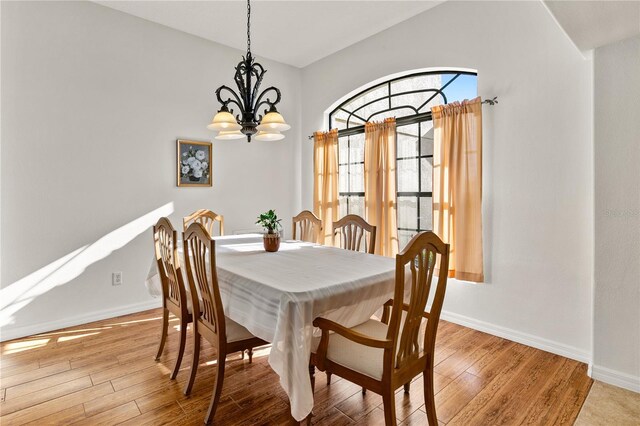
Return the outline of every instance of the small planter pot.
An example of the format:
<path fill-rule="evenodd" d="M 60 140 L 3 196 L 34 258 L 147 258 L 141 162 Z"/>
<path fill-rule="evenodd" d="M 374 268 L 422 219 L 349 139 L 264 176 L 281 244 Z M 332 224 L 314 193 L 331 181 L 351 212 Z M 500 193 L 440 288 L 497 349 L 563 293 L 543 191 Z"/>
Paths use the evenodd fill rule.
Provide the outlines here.
<path fill-rule="evenodd" d="M 265 251 L 270 252 L 276 252 L 279 250 L 280 242 L 280 235 L 278 234 L 264 234 L 263 238 L 263 242 L 265 250 Z"/>

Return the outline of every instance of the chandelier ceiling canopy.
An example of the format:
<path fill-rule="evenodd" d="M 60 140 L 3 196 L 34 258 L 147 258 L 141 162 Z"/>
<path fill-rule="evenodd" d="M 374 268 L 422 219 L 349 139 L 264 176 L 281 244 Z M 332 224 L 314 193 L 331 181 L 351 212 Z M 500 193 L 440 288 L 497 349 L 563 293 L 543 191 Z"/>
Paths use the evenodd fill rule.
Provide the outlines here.
<path fill-rule="evenodd" d="M 276 108 L 281 99 L 281 94 L 278 88 L 271 86 L 259 93 L 259 89 L 266 71 L 262 65 L 256 62 L 251 53 L 250 22 L 251 9 L 250 0 L 247 0 L 247 53 L 237 65 L 234 78 L 238 92 L 225 85 L 220 86 L 216 91 L 216 97 L 222 106 L 207 127 L 220 133 L 214 138 L 220 140 L 238 139 L 246 137 L 249 143 L 254 133 L 256 140 L 270 141 L 283 139 L 282 131 L 287 131 L 290 127 Z M 235 116 L 233 107 L 237 107 L 240 113 Z M 263 114 L 260 114 L 260 108 L 264 107 Z"/>

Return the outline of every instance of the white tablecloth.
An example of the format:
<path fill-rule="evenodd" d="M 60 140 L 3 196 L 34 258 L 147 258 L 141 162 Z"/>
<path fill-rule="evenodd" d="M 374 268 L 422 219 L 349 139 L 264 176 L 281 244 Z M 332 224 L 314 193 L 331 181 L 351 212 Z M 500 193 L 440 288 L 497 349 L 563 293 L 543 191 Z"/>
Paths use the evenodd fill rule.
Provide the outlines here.
<path fill-rule="evenodd" d="M 350 327 L 366 321 L 387 300 L 393 297 L 395 277 L 395 259 L 293 241 L 282 242 L 278 253 L 266 253 L 260 235 L 216 237 L 216 262 L 221 295 L 226 315 L 247 328 L 254 335 L 272 343 L 269 364 L 280 377 L 280 383 L 290 397 L 292 416 L 301 422 L 313 409 L 313 398 L 308 371 L 308 365 L 313 337 L 312 321 L 320 315 Z M 161 294 L 155 259 L 150 269 L 146 284 L 151 294 Z"/>

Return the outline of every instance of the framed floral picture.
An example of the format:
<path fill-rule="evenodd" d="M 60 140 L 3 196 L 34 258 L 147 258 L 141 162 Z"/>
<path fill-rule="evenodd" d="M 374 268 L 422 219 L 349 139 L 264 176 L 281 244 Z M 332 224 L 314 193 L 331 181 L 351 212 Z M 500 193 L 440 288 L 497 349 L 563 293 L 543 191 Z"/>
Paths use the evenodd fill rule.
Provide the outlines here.
<path fill-rule="evenodd" d="M 212 172 L 211 168 L 212 150 L 212 143 L 177 139 L 177 187 L 208 187 L 212 186 Z"/>

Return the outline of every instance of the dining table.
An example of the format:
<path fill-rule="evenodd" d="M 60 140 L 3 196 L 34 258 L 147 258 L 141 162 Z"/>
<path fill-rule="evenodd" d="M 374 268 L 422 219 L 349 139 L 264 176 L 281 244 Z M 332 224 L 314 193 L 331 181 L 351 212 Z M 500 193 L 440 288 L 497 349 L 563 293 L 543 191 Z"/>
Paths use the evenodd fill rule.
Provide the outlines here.
<path fill-rule="evenodd" d="M 289 397 L 292 417 L 298 421 L 305 419 L 312 411 L 314 402 L 309 369 L 310 355 L 319 333 L 311 324 L 316 317 L 324 317 L 350 328 L 366 321 L 388 300 L 393 298 L 395 279 L 395 258 L 386 257 L 294 240 L 282 241 L 278 252 L 265 252 L 260 233 L 214 237 L 217 275 L 225 315 L 243 326 L 256 336 L 272 344 L 267 362 L 278 375 L 281 385 Z M 149 293 L 157 297 L 161 296 L 161 287 L 155 257 L 151 263 L 146 283 Z M 182 243 L 178 242 L 179 252 L 182 257 Z"/>

